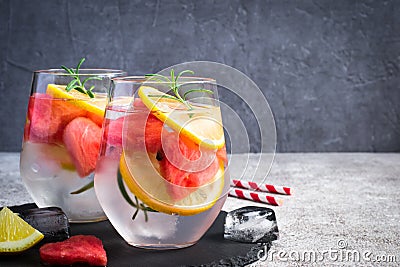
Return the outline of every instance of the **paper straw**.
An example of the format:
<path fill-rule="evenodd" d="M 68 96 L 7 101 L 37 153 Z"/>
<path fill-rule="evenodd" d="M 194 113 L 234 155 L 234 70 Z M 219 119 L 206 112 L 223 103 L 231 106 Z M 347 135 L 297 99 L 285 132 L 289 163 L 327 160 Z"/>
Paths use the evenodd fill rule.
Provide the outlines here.
<path fill-rule="evenodd" d="M 231 186 L 243 188 L 248 189 L 252 189 L 258 191 L 266 192 L 283 194 L 287 195 L 291 195 L 292 191 L 289 187 L 280 186 L 276 186 L 269 184 L 265 184 L 261 185 L 254 182 L 248 181 L 244 181 L 232 179 L 230 183 Z"/>
<path fill-rule="evenodd" d="M 265 203 L 276 206 L 280 206 L 283 204 L 283 200 L 268 195 L 264 193 L 253 192 L 251 191 L 234 188 L 230 188 L 232 189 L 229 192 L 229 196 L 235 197 L 241 199 L 250 200 L 261 203 Z"/>

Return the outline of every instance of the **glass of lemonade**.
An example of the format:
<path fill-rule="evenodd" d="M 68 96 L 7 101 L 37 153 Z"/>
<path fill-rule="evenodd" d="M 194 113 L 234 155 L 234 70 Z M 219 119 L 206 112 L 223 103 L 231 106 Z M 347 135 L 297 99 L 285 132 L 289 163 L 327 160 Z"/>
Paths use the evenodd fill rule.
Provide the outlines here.
<path fill-rule="evenodd" d="M 101 148 L 95 174 L 95 188 L 98 199 L 109 220 L 121 236 L 132 246 L 153 249 L 171 249 L 187 247 L 196 243 L 213 223 L 220 211 L 226 199 L 229 186 L 229 179 L 224 134 L 215 80 L 203 78 L 187 77 L 167 77 L 159 75 L 150 78 L 140 77 L 123 77 L 113 79 L 110 94 L 110 99 L 106 111 Z"/>
<path fill-rule="evenodd" d="M 118 76 L 125 75 L 124 71 L 104 69 L 80 69 L 75 76 L 63 69 L 49 69 L 34 72 L 24 132 L 20 162 L 20 171 L 24 184 L 35 202 L 39 207 L 56 206 L 62 208 L 71 222 L 86 222 L 97 221 L 107 219 L 97 200 L 93 186 L 94 172 L 100 146 L 104 114 L 111 78 Z M 82 90 L 90 91 L 91 94 L 82 94 Z"/>

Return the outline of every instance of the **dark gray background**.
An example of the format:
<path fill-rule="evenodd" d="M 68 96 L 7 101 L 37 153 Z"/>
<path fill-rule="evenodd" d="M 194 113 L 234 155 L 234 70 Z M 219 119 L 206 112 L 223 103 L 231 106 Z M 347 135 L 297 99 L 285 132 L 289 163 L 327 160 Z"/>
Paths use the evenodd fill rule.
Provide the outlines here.
<path fill-rule="evenodd" d="M 159 1 L 122 1 L 0 0 L 0 151 L 20 151 L 21 141 L 32 71 L 37 69 L 58 67 L 63 64 L 73 66 L 83 56 L 87 57 L 86 67 L 123 68 L 131 74 L 144 74 L 158 71 L 171 65 L 187 61 L 206 60 L 224 63 L 242 71 L 257 83 L 269 101 L 276 120 L 278 142 L 277 147 L 279 152 L 338 151 L 400 151 L 400 80 L 399 76 L 400 58 L 400 1 L 354 1 L 350 0 L 324 1 Z M 255 134 L 252 145 L 253 151 L 258 146 L 259 138 Z"/>

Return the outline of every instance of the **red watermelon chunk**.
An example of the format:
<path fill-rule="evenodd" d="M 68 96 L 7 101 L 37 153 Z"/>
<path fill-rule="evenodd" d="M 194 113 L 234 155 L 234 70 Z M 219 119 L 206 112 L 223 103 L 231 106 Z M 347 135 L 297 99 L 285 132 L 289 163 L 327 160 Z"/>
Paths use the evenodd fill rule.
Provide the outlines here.
<path fill-rule="evenodd" d="M 225 166 L 228 165 L 228 161 L 226 149 L 226 146 L 225 145 L 217 151 L 217 154 L 216 154 L 219 159 L 223 162 Z"/>
<path fill-rule="evenodd" d="M 198 187 L 206 184 L 212 181 L 219 168 L 219 162 L 213 150 L 200 150 L 199 146 L 193 142 L 180 137 L 175 133 L 167 133 L 163 138 L 163 151 L 161 152 L 160 167 L 160 173 L 167 181 L 171 183 L 168 187 L 168 192 L 175 202 L 184 198 Z"/>
<path fill-rule="evenodd" d="M 42 262 L 46 264 L 55 265 L 64 265 L 83 264 L 87 264 L 91 266 L 106 266 L 107 262 L 107 257 L 106 252 L 103 247 L 101 240 L 94 236 L 88 235 L 76 235 L 62 242 L 50 243 L 43 245 L 40 249 L 40 257 Z"/>
<path fill-rule="evenodd" d="M 149 114 L 146 121 L 145 136 L 145 143 L 147 151 L 151 153 L 156 153 L 161 147 L 161 135 L 163 127 L 163 122 L 158 119 L 158 118 L 151 114 Z"/>
<path fill-rule="evenodd" d="M 124 120 L 124 117 L 121 117 L 115 120 L 106 119 L 104 127 L 104 139 L 107 143 L 108 145 L 122 147 L 122 132 Z"/>
<path fill-rule="evenodd" d="M 101 138 L 101 128 L 89 119 L 84 117 L 79 117 L 72 120 L 66 127 L 64 131 L 63 138 L 64 143 L 68 151 L 71 156 L 78 173 L 80 177 L 85 177 L 91 173 L 95 168 L 100 146 Z"/>
<path fill-rule="evenodd" d="M 135 110 L 148 110 L 148 109 L 141 99 L 139 98 L 135 98 L 133 102 L 133 106 L 135 107 Z"/>
<path fill-rule="evenodd" d="M 24 130 L 23 141 L 25 142 L 29 141 L 30 133 L 30 122 L 27 118 L 25 125 L 24 126 Z"/>
<path fill-rule="evenodd" d="M 114 154 L 120 156 L 120 152 L 122 151 L 123 139 L 123 131 L 126 131 L 124 136 L 127 147 L 136 151 L 143 151 L 155 154 L 161 147 L 161 135 L 163 123 L 150 113 L 141 101 L 140 99 L 136 99 L 134 103 L 135 108 L 135 112 L 131 113 L 128 115 L 114 120 L 106 119 L 104 123 L 104 134 L 103 138 L 104 142 L 102 146 L 102 151 L 108 155 Z"/>
<path fill-rule="evenodd" d="M 163 126 L 163 122 L 156 118 L 153 114 L 143 111 L 144 112 L 133 113 L 125 118 L 125 132 L 126 130 L 125 136 L 128 148 L 130 146 L 136 150 L 145 150 L 149 153 L 157 153 L 158 150 L 161 149 L 161 134 Z"/>
<path fill-rule="evenodd" d="M 153 153 L 157 153 L 157 152 L 161 147 L 161 135 L 163 127 L 163 122 L 158 119 L 157 117 L 150 113 L 148 109 L 144 104 L 141 99 L 137 98 L 134 101 L 134 106 L 137 113 L 134 114 L 135 117 L 132 117 L 137 125 L 141 125 L 140 127 L 136 127 L 136 131 L 134 131 L 134 135 L 138 137 L 138 141 L 139 140 L 143 142 L 143 134 L 145 137 L 145 144 L 147 152 Z"/>
<path fill-rule="evenodd" d="M 86 115 L 86 111 L 64 100 L 56 100 L 45 94 L 35 93 L 30 99 L 28 106 L 28 118 L 26 130 L 25 138 L 32 142 L 53 143 L 61 143 L 64 127 L 73 119 L 77 117 Z"/>
<path fill-rule="evenodd" d="M 101 146 L 102 151 L 101 152 L 102 155 L 107 155 L 107 157 L 112 157 L 118 160 L 121 155 L 122 151 L 122 130 L 124 119 L 124 117 L 121 117 L 115 120 L 105 119 L 104 125 L 103 138 L 103 142 Z"/>

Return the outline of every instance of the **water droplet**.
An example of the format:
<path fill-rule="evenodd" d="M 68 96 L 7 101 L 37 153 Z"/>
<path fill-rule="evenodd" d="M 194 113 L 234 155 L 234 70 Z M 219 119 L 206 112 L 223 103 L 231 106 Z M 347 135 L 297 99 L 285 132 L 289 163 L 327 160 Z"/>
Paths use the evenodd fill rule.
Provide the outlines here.
<path fill-rule="evenodd" d="M 35 163 L 31 165 L 31 168 L 33 172 L 38 173 L 40 170 L 40 166 L 37 164 Z"/>

